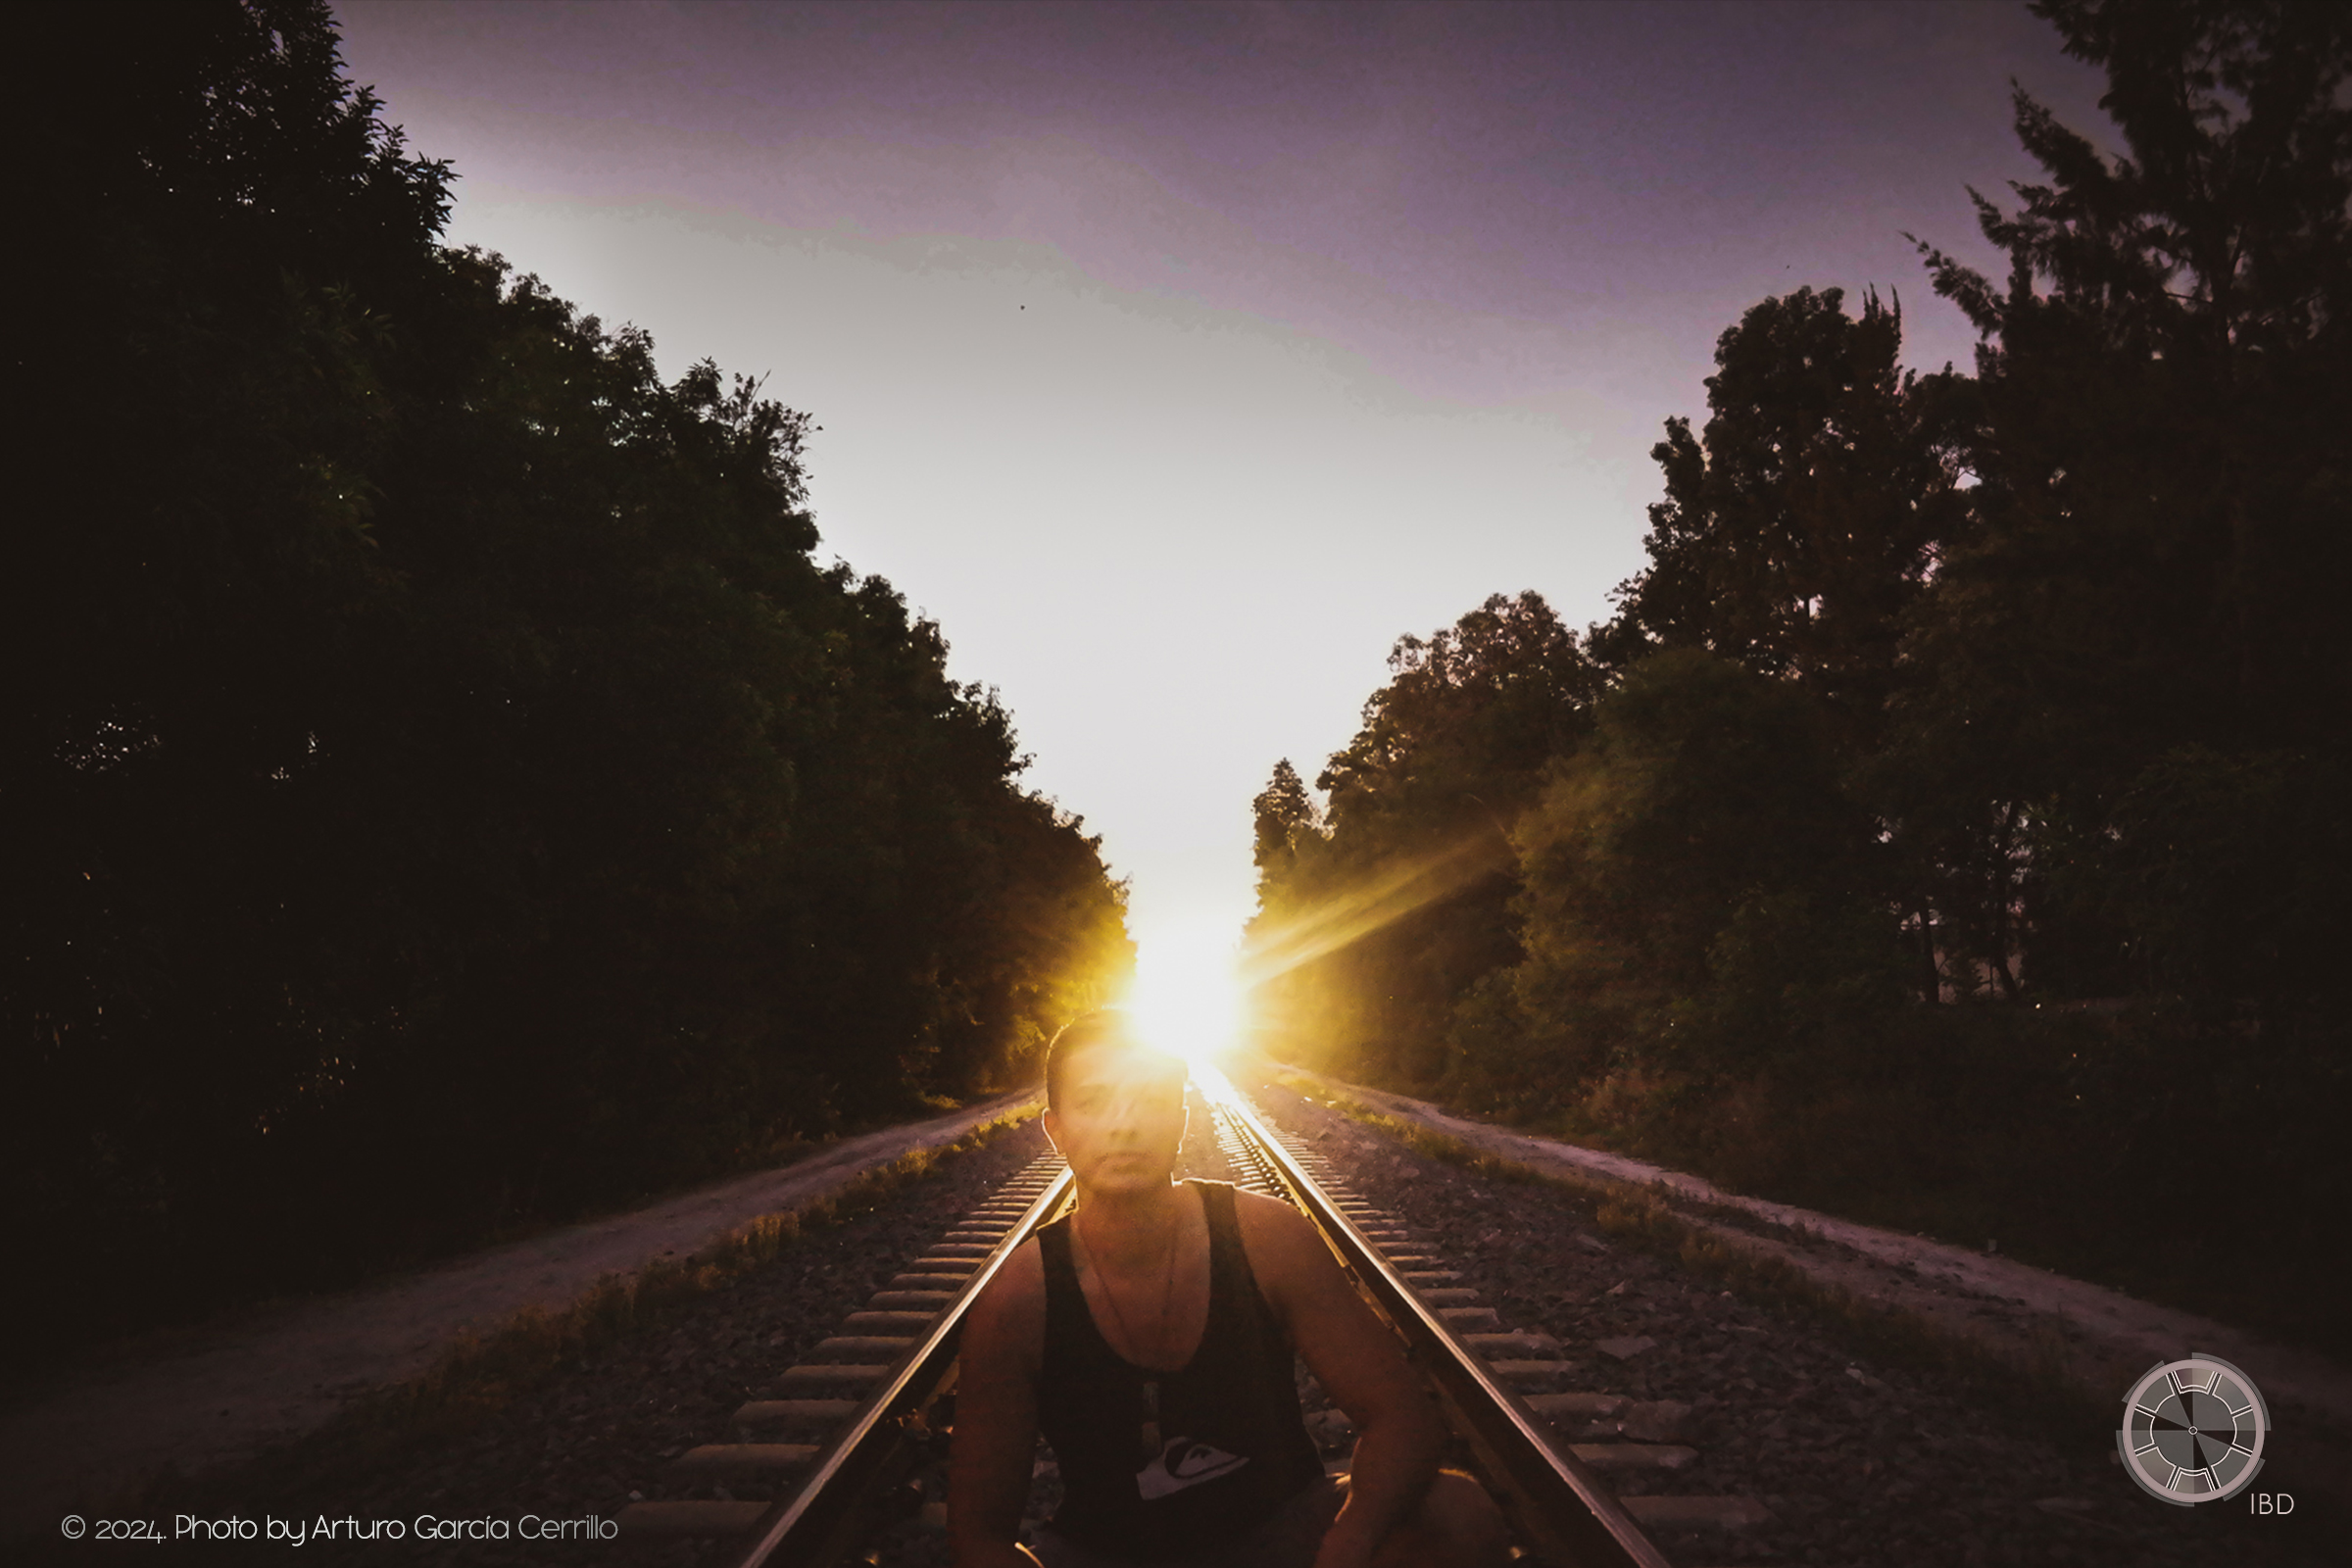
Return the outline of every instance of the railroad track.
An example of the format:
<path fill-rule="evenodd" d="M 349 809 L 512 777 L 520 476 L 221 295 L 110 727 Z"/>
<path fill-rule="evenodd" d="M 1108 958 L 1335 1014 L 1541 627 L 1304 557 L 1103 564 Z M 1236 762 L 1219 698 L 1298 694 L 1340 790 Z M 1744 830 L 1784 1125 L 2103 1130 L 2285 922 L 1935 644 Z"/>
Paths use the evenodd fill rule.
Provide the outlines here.
<path fill-rule="evenodd" d="M 1236 1183 L 1297 1204 L 1317 1226 L 1366 1298 L 1398 1334 L 1429 1381 L 1471 1467 L 1503 1507 L 1529 1559 L 1555 1564 L 1672 1568 L 1645 1531 L 1740 1528 L 1771 1517 L 1751 1498 L 1650 1495 L 1641 1478 L 1684 1468 L 1695 1451 L 1676 1441 L 1689 1408 L 1662 1401 L 1646 1405 L 1564 1387 L 1575 1371 L 1548 1335 L 1511 1331 L 1446 1266 L 1445 1257 L 1354 1194 L 1309 1144 L 1278 1134 L 1228 1081 L 1204 1068 L 1195 1078 Z M 666 1477 L 719 1493 L 714 1498 L 632 1502 L 617 1515 L 623 1538 L 697 1537 L 721 1543 L 715 1560 L 739 1567 L 828 1564 L 854 1559 L 881 1525 L 926 1505 L 910 1478 L 943 1452 L 953 1418 L 956 1344 L 967 1305 L 1027 1236 L 1073 1200 L 1068 1170 L 1049 1153 L 998 1189 L 778 1380 L 771 1396 L 735 1411 L 736 1440 L 692 1448 L 668 1463 Z M 774 1501 L 733 1500 L 727 1488 L 747 1483 L 776 1488 Z"/>

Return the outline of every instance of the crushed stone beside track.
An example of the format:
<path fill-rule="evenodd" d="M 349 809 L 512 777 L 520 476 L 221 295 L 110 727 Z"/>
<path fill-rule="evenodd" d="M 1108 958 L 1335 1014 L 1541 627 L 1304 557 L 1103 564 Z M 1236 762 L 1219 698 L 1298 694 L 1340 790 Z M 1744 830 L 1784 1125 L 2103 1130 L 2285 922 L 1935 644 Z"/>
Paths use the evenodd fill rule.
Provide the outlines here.
<path fill-rule="evenodd" d="M 38 1389 L 13 1391 L 0 1408 L 0 1541 L 50 1539 L 62 1513 L 136 1490 L 143 1479 L 172 1468 L 190 1474 L 241 1464 L 264 1450 L 323 1427 L 355 1396 L 424 1373 L 459 1334 L 495 1328 L 524 1309 L 564 1310 L 606 1274 L 630 1273 L 663 1256 L 685 1256 L 763 1214 L 792 1209 L 824 1196 L 912 1150 L 950 1144 L 972 1127 L 1014 1109 L 1028 1097 L 1016 1094 L 947 1115 L 843 1140 L 792 1164 L 713 1183 L 629 1212 L 550 1231 L 367 1287 L 244 1313 L 215 1325 L 116 1348 L 102 1364 L 62 1366 Z"/>
<path fill-rule="evenodd" d="M 1578 1368 L 1568 1387 L 1640 1400 L 1678 1400 L 1693 1405 L 1691 1466 L 1628 1488 L 1652 1494 L 1754 1495 L 1776 1514 L 1776 1522 L 1735 1535 L 1660 1539 L 1677 1563 L 1916 1564 L 1973 1568 L 2050 1564 L 2196 1568 L 2219 1562 L 2273 1565 L 2335 1562 L 2316 1515 L 2301 1523 L 2252 1517 L 2236 1503 L 2178 1509 L 2146 1497 L 2124 1473 L 2109 1436 L 1989 1405 L 1940 1374 L 1882 1362 L 1850 1349 L 1835 1328 L 1723 1290 L 1680 1265 L 1608 1237 L 1572 1193 L 1541 1183 L 1484 1182 L 1365 1127 L 1330 1105 L 1258 1079 L 1250 1086 L 1269 1121 L 1313 1141 L 1364 1199 L 1391 1212 L 1496 1308 L 1506 1327 L 1550 1333 Z M 1623 1360 L 1599 1348 L 1600 1342 L 1654 1341 Z"/>

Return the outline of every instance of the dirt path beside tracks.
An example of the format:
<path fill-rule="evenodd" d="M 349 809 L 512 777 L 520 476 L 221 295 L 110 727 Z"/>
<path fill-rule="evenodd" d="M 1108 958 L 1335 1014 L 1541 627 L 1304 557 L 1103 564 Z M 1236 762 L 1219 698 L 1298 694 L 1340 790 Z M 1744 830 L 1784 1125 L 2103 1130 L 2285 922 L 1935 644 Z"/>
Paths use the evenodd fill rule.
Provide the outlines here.
<path fill-rule="evenodd" d="M 318 1428 L 359 1392 L 416 1377 L 460 1336 L 491 1330 L 527 1308 L 564 1309 L 605 1276 L 630 1273 L 660 1258 L 690 1254 L 760 1217 L 809 1203 L 908 1152 L 946 1144 L 1033 1099 L 1024 1091 L 947 1115 L 844 1140 L 793 1164 L 707 1186 L 639 1210 L 552 1231 L 357 1291 L 283 1303 L 150 1346 L 121 1350 L 106 1364 L 65 1370 L 0 1408 L 0 1538 L 54 1531 L 61 1516 L 170 1467 L 187 1474 L 238 1462 L 270 1445 Z"/>

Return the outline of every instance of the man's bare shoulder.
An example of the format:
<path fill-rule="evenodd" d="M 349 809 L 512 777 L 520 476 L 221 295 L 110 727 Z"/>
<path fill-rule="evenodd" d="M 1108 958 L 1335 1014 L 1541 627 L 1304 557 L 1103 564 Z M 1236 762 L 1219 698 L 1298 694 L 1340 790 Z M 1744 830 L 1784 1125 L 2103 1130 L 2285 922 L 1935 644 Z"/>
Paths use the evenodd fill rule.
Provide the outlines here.
<path fill-rule="evenodd" d="M 1235 1210 L 1244 1245 L 1261 1288 L 1272 1298 L 1305 1275 L 1317 1276 L 1332 1265 L 1331 1255 L 1316 1229 L 1299 1210 L 1288 1202 L 1238 1189 L 1235 1194 Z"/>
<path fill-rule="evenodd" d="M 966 1319 L 961 1351 L 967 1359 L 1011 1357 L 1014 1364 L 1034 1373 L 1042 1357 L 1047 1290 L 1040 1243 L 1033 1237 L 1015 1250 L 976 1298 Z"/>
<path fill-rule="evenodd" d="M 981 1292 L 973 1306 L 975 1311 L 987 1306 L 998 1312 L 1035 1310 L 1042 1313 L 1046 1298 L 1046 1287 L 1041 1242 L 1033 1235 L 1017 1248 Z"/>
<path fill-rule="evenodd" d="M 1296 1206 L 1286 1201 L 1236 1187 L 1234 1196 L 1236 1216 L 1246 1232 L 1253 1239 L 1258 1234 L 1302 1236 L 1312 1240 L 1315 1234 L 1311 1225 Z"/>

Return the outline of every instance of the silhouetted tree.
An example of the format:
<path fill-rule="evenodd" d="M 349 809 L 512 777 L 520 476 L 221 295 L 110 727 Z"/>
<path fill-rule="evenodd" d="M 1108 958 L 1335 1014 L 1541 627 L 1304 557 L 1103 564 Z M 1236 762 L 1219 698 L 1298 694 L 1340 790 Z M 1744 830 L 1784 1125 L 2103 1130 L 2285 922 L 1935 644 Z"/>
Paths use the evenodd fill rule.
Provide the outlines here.
<path fill-rule="evenodd" d="M 1455 1088 L 1494 1105 L 1570 1100 L 1615 1068 L 1706 1074 L 1787 1060 L 1812 1047 L 1824 989 L 1860 972 L 1882 975 L 1897 952 L 1867 817 L 1840 790 L 1838 751 L 1826 706 L 1792 682 L 1760 676 L 1693 648 L 1643 659 L 1595 706 L 1592 737 L 1553 765 L 1548 786 L 1513 831 L 1522 888 L 1513 906 L 1524 959 L 1470 996 L 1455 1017 Z"/>
<path fill-rule="evenodd" d="M 1720 338 L 1704 431 L 1670 420 L 1643 570 L 1621 589 L 1621 613 L 1549 671 L 1559 701 L 1515 703 L 1510 680 L 1459 675 L 1409 639 L 1355 742 L 1325 771 L 1328 836 L 1292 834 L 1287 790 L 1260 797 L 1261 942 L 1301 1047 L 1374 1078 L 1404 1075 L 1462 1101 L 1697 1164 L 1723 1179 L 1911 1227 L 1967 1214 L 2121 1283 L 2328 1342 L 2345 1256 L 2325 1228 L 2352 1196 L 2340 1126 L 2352 1103 L 2342 950 L 2352 933 L 2352 652 L 2339 603 L 2352 543 L 2352 13 L 2336 4 L 2046 0 L 2068 52 L 2103 68 L 2128 155 L 2110 159 L 2019 92 L 2016 128 L 2047 179 L 2017 187 L 2014 212 L 1978 199 L 1984 233 L 2011 258 L 2000 285 L 1923 245 L 1936 284 L 1984 334 L 1972 376 L 1901 372 L 1898 317 L 1870 297 L 1854 319 L 1835 290 L 1765 300 Z M 1367 874 L 1440 863 L 1480 804 L 1511 852 L 1453 910 Z M 2180 1149 L 2228 1145 L 2308 1201 L 2249 1211 L 2179 1159 Z M 1413 1051 L 1443 1027 L 1443 1064 Z"/>
<path fill-rule="evenodd" d="M 1858 319 L 1844 314 L 1841 290 L 1800 290 L 1757 305 L 1719 340 L 1703 439 L 1676 417 L 1652 455 L 1663 470 L 1667 496 L 1649 509 L 1648 566 L 1620 589 L 1621 612 L 1598 646 L 1621 665 L 1650 647 L 1702 649 L 1766 674 L 1790 676 L 1836 707 L 1865 736 L 1874 731 L 1890 686 L 1903 614 L 1967 520 L 1949 430 L 1961 390 L 1949 375 L 1922 380 L 1899 368 L 1900 314 L 1870 295 Z"/>
<path fill-rule="evenodd" d="M 1122 897 L 1077 819 L 1024 791 L 1011 719 L 992 693 L 948 678 L 946 640 L 883 581 L 817 565 L 801 451 L 809 421 L 706 362 L 664 383 L 645 333 L 608 330 L 493 257 L 439 246 L 451 172 L 408 154 L 371 96 L 344 79 L 323 4 L 225 1 L 120 12 L 39 11 L 29 45 L 47 73 L 29 183 L 56 241 L 35 253 L 34 310 L 11 344 L 30 401 L 0 609 L 9 725 L 0 726 L 0 1019 L 13 1092 L 0 1100 L 0 1168 L 18 1247 L 78 1284 L 53 1300 L 81 1333 L 168 1304 L 304 1284 L 743 1165 L 829 1129 L 1014 1082 L 1054 1026 L 1098 999 L 1129 960 Z"/>
<path fill-rule="evenodd" d="M 2257 973 L 2199 958 L 2168 978 L 2127 963 L 2149 951 L 2144 919 L 2186 931 L 2190 906 L 2219 894 L 2182 874 L 2150 879 L 2151 857 L 2171 859 L 2144 806 L 2200 771 L 2208 797 L 2255 773 L 2302 781 L 2249 796 L 2248 808 L 2294 808 L 2341 771 L 2352 686 L 2338 589 L 2352 564 L 2352 116 L 2340 102 L 2352 69 L 2352 21 L 2340 5 L 2056 4 L 2035 7 L 2059 27 L 2068 52 L 2107 71 L 2106 108 L 2130 149 L 2111 161 L 2020 90 L 2016 128 L 2048 183 L 2017 186 L 2014 214 L 1978 197 L 1984 233 L 2011 255 L 2004 286 L 1925 246 L 1937 284 L 1985 335 L 1978 366 L 1981 414 L 1965 439 L 1974 524 L 1915 612 L 1904 657 L 1913 674 L 1879 780 L 1921 864 L 1949 868 L 1935 897 L 1946 920 L 1984 960 L 2025 951 L 2042 978 L 2073 989 L 2312 986 L 2341 965 Z M 2297 897 L 2240 906 L 2281 951 L 2321 952 L 2276 923 L 2343 920 Z M 2167 913 L 2105 896 L 2118 877 L 2173 887 L 2185 903 Z M 2331 857 L 2342 843 L 2322 814 L 2276 840 Z M 2282 884 L 2299 878 L 2294 853 L 2279 854 L 2263 876 Z"/>
<path fill-rule="evenodd" d="M 1253 861 L 1262 880 L 1279 881 L 1287 874 L 1295 858 L 1300 834 L 1321 831 L 1321 811 L 1288 758 L 1277 761 L 1266 789 L 1253 800 Z"/>
<path fill-rule="evenodd" d="M 1280 769 L 1259 802 L 1260 909 L 1249 931 L 1257 965 L 1274 975 L 1262 987 L 1265 1004 L 1303 1052 L 1368 1054 L 1377 1069 L 1426 1081 L 1441 1069 L 1445 1020 L 1456 995 L 1479 976 L 1518 956 L 1506 907 L 1514 888 L 1507 829 L 1541 786 L 1544 764 L 1585 731 L 1601 674 L 1540 595 L 1497 596 L 1430 638 L 1401 637 L 1391 656 L 1392 681 L 1366 701 L 1361 730 L 1317 778 L 1328 799 L 1319 819 L 1297 777 Z M 1288 856 L 1274 852 L 1278 831 Z"/>

